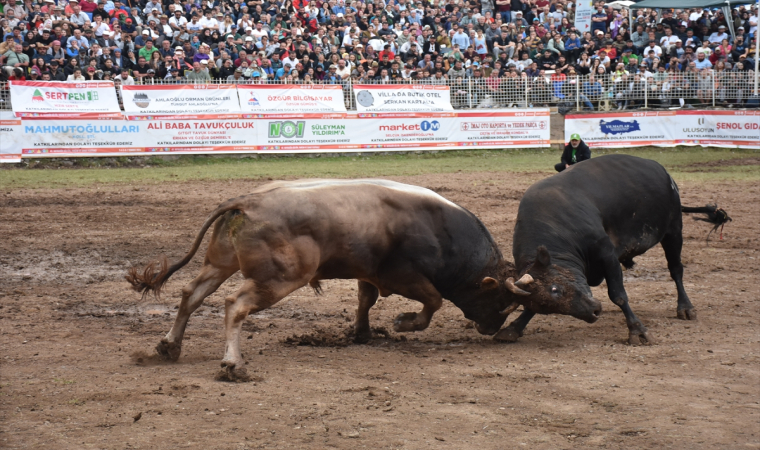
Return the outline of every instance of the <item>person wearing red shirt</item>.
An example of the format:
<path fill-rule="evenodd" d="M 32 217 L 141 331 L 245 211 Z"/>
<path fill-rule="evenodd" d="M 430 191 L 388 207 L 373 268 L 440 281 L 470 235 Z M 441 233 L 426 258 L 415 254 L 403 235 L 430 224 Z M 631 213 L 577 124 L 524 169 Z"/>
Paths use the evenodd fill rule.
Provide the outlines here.
<path fill-rule="evenodd" d="M 81 0 L 79 4 L 82 11 L 86 13 L 90 13 L 94 12 L 97 8 L 97 3 L 86 0 Z"/>
<path fill-rule="evenodd" d="M 384 46 L 384 50 L 379 53 L 379 59 L 382 61 L 390 61 L 394 60 L 395 56 L 394 52 L 390 49 L 390 45 L 387 44 Z"/>

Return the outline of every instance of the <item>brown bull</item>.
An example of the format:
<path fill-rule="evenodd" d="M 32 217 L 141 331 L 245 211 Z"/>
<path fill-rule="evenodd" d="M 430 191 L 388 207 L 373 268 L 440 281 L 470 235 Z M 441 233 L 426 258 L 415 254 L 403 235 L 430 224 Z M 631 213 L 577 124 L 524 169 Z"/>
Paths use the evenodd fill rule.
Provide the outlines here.
<path fill-rule="evenodd" d="M 399 332 L 425 330 L 445 297 L 460 308 L 466 317 L 474 321 L 480 334 L 495 334 L 505 321 L 505 313 L 517 306 L 515 293 L 521 292 L 508 277 L 515 274 L 512 264 L 506 263 L 486 228 L 472 213 L 427 189 L 383 180 L 312 180 L 291 182 L 275 182 L 259 187 L 252 194 L 232 199 L 220 205 L 205 221 L 189 253 L 173 265 L 151 263 L 142 271 L 131 269 L 127 278 L 136 291 L 158 293 L 171 275 L 190 261 L 198 249 L 208 228 L 216 223 L 200 274 L 182 290 L 182 299 L 174 325 L 157 347 L 158 353 L 170 361 L 180 357 L 182 339 L 189 317 L 208 295 L 239 270 L 245 279 L 237 293 L 227 298 L 225 311 L 226 353 L 221 365 L 232 378 L 240 376 L 243 362 L 239 346 L 240 327 L 247 315 L 270 307 L 295 290 L 309 283 L 318 292 L 321 279 L 357 279 L 359 302 L 355 323 L 356 341 L 363 342 L 371 336 L 368 313 L 378 297 L 396 294 L 422 302 L 422 312 L 401 314 L 394 320 L 394 329 Z"/>

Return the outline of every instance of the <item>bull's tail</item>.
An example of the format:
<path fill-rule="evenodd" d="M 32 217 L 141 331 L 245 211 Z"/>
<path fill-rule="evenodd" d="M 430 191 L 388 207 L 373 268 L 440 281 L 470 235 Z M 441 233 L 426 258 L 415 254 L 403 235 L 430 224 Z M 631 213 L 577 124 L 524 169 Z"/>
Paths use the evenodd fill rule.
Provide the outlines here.
<path fill-rule="evenodd" d="M 187 264 L 194 256 L 203 241 L 204 236 L 208 229 L 220 216 L 229 211 L 242 207 L 236 199 L 225 202 L 221 205 L 207 217 L 195 239 L 192 247 L 188 253 L 180 260 L 170 265 L 165 256 L 159 261 L 155 261 L 146 265 L 144 269 L 140 270 L 136 267 L 131 267 L 125 277 L 135 291 L 142 293 L 143 299 L 152 291 L 157 299 L 160 297 L 161 290 L 169 278 L 177 271 Z"/>
<path fill-rule="evenodd" d="M 703 207 L 692 207 L 682 206 L 680 210 L 684 213 L 690 213 L 705 214 L 706 217 L 694 217 L 694 220 L 704 221 L 714 225 L 707 237 L 708 242 L 711 234 L 721 227 L 721 240 L 722 238 L 722 226 L 726 223 L 732 220 L 724 210 L 717 207 L 717 205 L 709 205 L 709 204 Z"/>

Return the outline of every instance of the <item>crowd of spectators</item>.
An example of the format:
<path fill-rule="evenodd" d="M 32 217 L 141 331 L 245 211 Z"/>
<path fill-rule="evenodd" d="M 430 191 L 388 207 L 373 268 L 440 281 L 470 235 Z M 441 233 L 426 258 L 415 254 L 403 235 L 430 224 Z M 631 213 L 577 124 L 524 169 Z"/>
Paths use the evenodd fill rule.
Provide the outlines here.
<path fill-rule="evenodd" d="M 207 82 L 213 80 L 234 83 L 361 83 L 412 82 L 450 84 L 455 102 L 480 102 L 490 97 L 504 104 L 544 104 L 554 99 L 577 100 L 590 107 L 604 95 L 621 108 L 634 105 L 632 93 L 650 89 L 653 99 L 689 103 L 688 97 L 701 100 L 723 86 L 723 102 L 740 103 L 749 93 L 756 55 L 752 39 L 757 31 L 757 6 L 738 6 L 728 18 L 718 9 L 652 10 L 627 8 L 601 2 L 596 5 L 589 32 L 579 32 L 574 26 L 575 4 L 567 0 L 331 0 L 324 2 L 317 0 L 91 0 L 5 0 L 1 6 L 0 79 L 68 81 L 111 80 L 125 85 L 140 82 Z"/>

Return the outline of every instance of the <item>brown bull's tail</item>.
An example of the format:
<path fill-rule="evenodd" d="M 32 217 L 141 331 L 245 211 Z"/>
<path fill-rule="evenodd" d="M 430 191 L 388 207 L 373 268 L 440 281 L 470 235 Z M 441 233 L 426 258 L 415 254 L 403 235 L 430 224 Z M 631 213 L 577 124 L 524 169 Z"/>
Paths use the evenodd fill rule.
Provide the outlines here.
<path fill-rule="evenodd" d="M 155 261 L 148 264 L 141 270 L 136 267 L 131 267 L 125 277 L 135 291 L 142 293 L 143 299 L 152 291 L 158 300 L 162 289 L 164 285 L 173 274 L 187 264 L 194 256 L 201 244 L 205 234 L 210 226 L 222 215 L 226 212 L 240 208 L 239 202 L 231 200 L 221 205 L 207 217 L 195 239 L 192 247 L 188 253 L 180 260 L 170 266 L 165 256 L 162 257 L 160 261 Z"/>
<path fill-rule="evenodd" d="M 724 210 L 717 207 L 717 205 L 707 205 L 703 207 L 690 207 L 682 206 L 681 209 L 683 213 L 696 213 L 705 214 L 707 217 L 694 217 L 694 220 L 704 221 L 714 225 L 710 232 L 708 233 L 707 238 L 708 244 L 710 235 L 720 227 L 721 229 L 721 240 L 722 238 L 722 226 L 726 223 L 732 220 Z"/>

